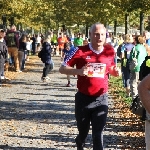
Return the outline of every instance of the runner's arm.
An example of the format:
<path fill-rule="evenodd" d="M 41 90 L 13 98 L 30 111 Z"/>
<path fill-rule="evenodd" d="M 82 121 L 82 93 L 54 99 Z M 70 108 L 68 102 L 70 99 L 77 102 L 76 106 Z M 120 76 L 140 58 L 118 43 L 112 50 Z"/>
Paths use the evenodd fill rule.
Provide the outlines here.
<path fill-rule="evenodd" d="M 143 105 L 148 112 L 149 114 L 150 112 L 150 74 L 146 76 L 140 83 L 138 87 L 138 93 Z"/>
<path fill-rule="evenodd" d="M 73 66 L 75 66 L 78 62 L 79 64 L 80 59 L 80 55 L 78 49 L 79 48 L 74 48 L 71 52 L 71 53 L 64 58 L 64 61 L 59 69 L 59 72 L 63 74 L 70 75 L 79 75 L 84 76 L 84 73 L 86 68 L 84 66 L 80 69 L 73 68 Z"/>
<path fill-rule="evenodd" d="M 80 69 L 72 68 L 74 67 L 66 66 L 62 65 L 59 69 L 59 71 L 61 74 L 72 75 L 76 75 L 85 76 L 84 72 L 86 72 L 86 67 L 85 66 Z"/>
<path fill-rule="evenodd" d="M 116 77 L 121 75 L 121 71 L 118 67 L 114 66 L 113 66 L 109 68 L 109 74 Z"/>
<path fill-rule="evenodd" d="M 61 61 L 63 61 L 65 57 L 65 54 L 63 50 L 61 56 Z"/>

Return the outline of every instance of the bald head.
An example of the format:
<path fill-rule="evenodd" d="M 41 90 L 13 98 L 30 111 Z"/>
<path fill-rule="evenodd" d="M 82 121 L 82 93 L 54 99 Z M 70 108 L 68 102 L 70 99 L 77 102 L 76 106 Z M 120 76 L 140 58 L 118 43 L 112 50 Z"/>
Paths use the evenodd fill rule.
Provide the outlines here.
<path fill-rule="evenodd" d="M 95 47 L 96 50 L 99 46 L 99 48 L 103 46 L 106 41 L 106 29 L 104 25 L 100 23 L 96 23 L 91 26 L 89 36 L 90 34 L 90 40 L 93 47 Z"/>
<path fill-rule="evenodd" d="M 103 28 L 106 32 L 106 29 L 104 25 L 105 24 L 98 23 L 93 24 L 90 28 L 90 33 L 94 32 L 96 29 L 98 27 Z"/>

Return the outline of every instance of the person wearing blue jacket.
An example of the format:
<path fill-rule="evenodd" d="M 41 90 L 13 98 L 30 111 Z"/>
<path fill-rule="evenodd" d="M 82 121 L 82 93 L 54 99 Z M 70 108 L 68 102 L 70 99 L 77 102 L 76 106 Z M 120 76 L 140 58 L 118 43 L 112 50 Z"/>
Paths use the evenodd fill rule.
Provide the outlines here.
<path fill-rule="evenodd" d="M 53 69 L 53 62 L 51 58 L 51 53 L 52 51 L 50 43 L 51 41 L 50 37 L 46 37 L 42 45 L 42 55 L 41 59 L 42 61 L 45 65 L 43 69 L 43 73 L 41 79 L 43 82 L 49 80 L 51 79 L 47 76 L 49 72 Z"/>
<path fill-rule="evenodd" d="M 71 42 L 67 42 L 69 43 L 66 43 L 65 42 L 64 47 L 61 59 L 63 60 L 68 57 L 69 57 L 70 54 L 73 49 L 74 51 L 74 47 Z M 67 79 L 68 83 L 67 83 L 66 87 L 71 87 L 72 86 L 70 82 L 70 75 L 67 75 Z"/>

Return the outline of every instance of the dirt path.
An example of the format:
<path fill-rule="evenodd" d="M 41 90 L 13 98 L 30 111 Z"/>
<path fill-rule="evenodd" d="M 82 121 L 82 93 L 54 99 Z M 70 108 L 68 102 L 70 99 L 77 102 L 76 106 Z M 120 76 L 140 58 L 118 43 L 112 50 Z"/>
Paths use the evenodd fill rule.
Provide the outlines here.
<path fill-rule="evenodd" d="M 31 56 L 31 60 L 27 63 L 25 72 L 20 73 L 12 72 L 7 72 L 7 77 L 13 79 L 7 84 L 2 87 L 0 93 L 0 127 L 1 125 L 0 131 L 1 135 L 0 140 L 0 149 L 23 150 L 36 150 L 40 149 L 45 150 L 76 150 L 74 140 L 77 134 L 76 123 L 74 116 L 74 95 L 76 92 L 76 78 L 72 77 L 71 81 L 74 86 L 69 88 L 65 87 L 67 81 L 65 75 L 61 75 L 58 71 L 60 64 L 60 59 L 57 57 L 53 57 L 55 65 L 54 69 L 49 76 L 52 80 L 49 84 L 41 83 L 41 77 L 43 65 L 37 57 L 38 56 Z M 140 122 L 138 118 L 131 114 L 127 106 L 117 97 L 112 95 L 110 90 L 109 101 L 109 111 L 106 128 L 105 126 L 103 137 L 104 139 L 104 149 L 109 150 L 145 150 L 144 137 L 144 124 Z M 91 129 L 88 137 L 87 137 L 85 150 L 92 150 Z"/>

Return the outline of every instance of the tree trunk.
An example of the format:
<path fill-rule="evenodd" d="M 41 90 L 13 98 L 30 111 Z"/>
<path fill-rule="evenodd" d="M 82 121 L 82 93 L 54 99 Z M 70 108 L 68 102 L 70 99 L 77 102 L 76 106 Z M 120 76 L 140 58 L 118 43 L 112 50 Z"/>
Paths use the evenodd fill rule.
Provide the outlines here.
<path fill-rule="evenodd" d="M 88 30 L 88 24 L 86 24 L 86 37 L 90 36 L 89 35 Z"/>
<path fill-rule="evenodd" d="M 144 14 L 141 10 L 140 15 L 140 35 L 143 35 L 144 27 Z"/>
<path fill-rule="evenodd" d="M 128 34 L 129 26 L 129 14 L 125 14 L 125 34 Z"/>
<path fill-rule="evenodd" d="M 117 35 L 116 30 L 117 25 L 117 21 L 115 19 L 114 24 L 114 36 L 116 36 Z"/>

